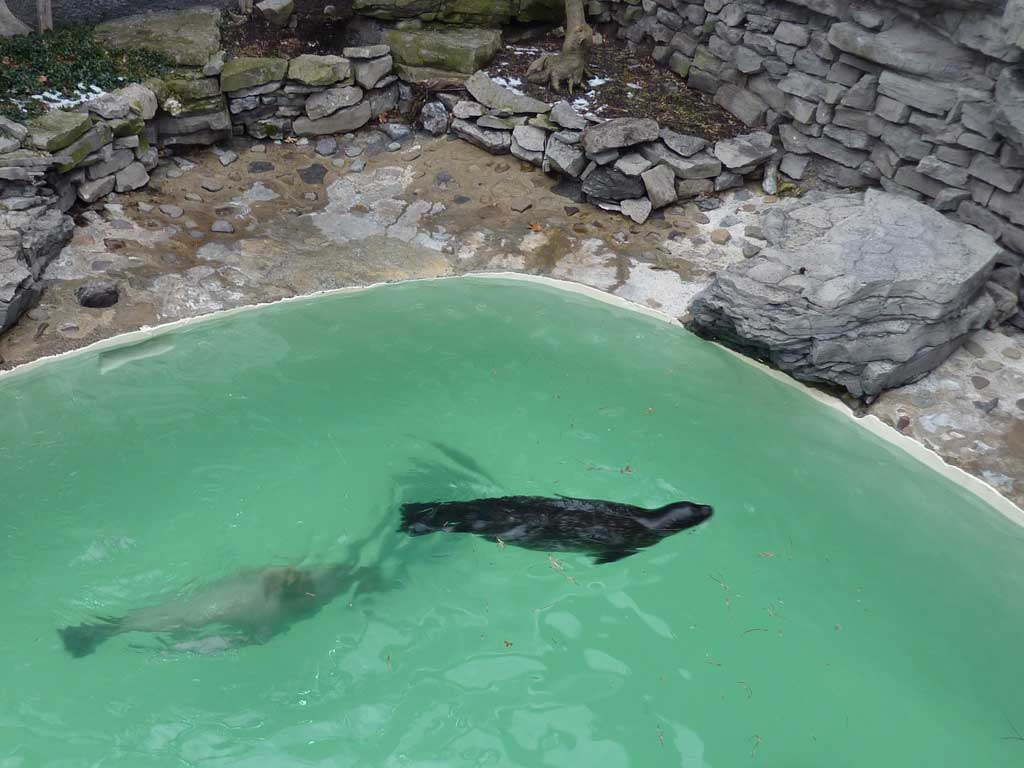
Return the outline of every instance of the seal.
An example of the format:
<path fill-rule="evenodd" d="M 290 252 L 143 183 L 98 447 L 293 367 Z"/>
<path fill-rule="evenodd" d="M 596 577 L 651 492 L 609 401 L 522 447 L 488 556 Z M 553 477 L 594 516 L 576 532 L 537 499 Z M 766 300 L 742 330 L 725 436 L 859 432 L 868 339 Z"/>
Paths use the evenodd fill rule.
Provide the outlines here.
<path fill-rule="evenodd" d="M 278 567 L 244 571 L 214 582 L 186 597 L 176 597 L 155 605 L 136 609 L 121 617 L 97 617 L 96 621 L 57 629 L 65 648 L 73 657 L 80 658 L 92 653 L 107 639 L 125 633 L 137 632 L 200 635 L 206 627 L 226 628 L 232 635 L 217 635 L 218 640 L 202 639 L 177 644 L 175 650 L 205 652 L 254 643 L 263 643 L 288 629 L 293 623 L 311 617 L 341 592 L 347 583 L 350 569 L 342 565 L 305 569 Z"/>
<path fill-rule="evenodd" d="M 462 501 L 407 503 L 401 506 L 402 521 L 399 530 L 415 537 L 437 532 L 468 533 L 496 542 L 533 550 L 550 551 L 575 551 L 591 555 L 598 564 L 611 563 L 634 554 L 678 532 L 698 525 L 713 516 L 712 507 L 687 501 L 674 502 L 653 510 L 611 501 L 564 497 L 510 496 Z"/>

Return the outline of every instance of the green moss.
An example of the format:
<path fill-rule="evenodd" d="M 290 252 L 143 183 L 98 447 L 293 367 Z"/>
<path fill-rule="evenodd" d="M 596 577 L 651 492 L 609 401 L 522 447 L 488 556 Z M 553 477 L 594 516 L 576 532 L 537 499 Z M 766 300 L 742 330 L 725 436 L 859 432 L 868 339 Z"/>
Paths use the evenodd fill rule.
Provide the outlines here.
<path fill-rule="evenodd" d="M 67 26 L 42 35 L 36 34 L 10 38 L 0 38 L 0 114 L 18 120 L 44 112 L 46 107 L 28 97 L 43 91 L 58 92 L 67 96 L 74 93 L 79 83 L 92 84 L 109 91 L 152 74 L 159 74 L 170 68 L 170 60 L 155 52 L 136 50 L 107 50 L 95 41 L 92 27 Z"/>

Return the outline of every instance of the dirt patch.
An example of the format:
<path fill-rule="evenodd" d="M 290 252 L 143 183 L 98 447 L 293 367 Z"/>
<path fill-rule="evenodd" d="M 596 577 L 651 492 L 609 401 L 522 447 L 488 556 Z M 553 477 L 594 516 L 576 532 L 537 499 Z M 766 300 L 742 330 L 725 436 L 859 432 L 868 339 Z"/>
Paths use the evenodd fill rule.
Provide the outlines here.
<path fill-rule="evenodd" d="M 321 54 L 340 54 L 343 46 L 344 32 L 352 15 L 352 0 L 340 0 L 333 2 L 326 0 L 295 0 L 295 8 L 291 24 L 284 29 L 277 29 L 264 19 L 258 11 L 245 18 L 228 13 L 222 25 L 222 39 L 225 50 L 234 56 L 270 56 L 293 57 L 304 53 Z M 325 15 L 324 10 L 329 4 L 336 10 L 329 16 Z"/>
<path fill-rule="evenodd" d="M 592 50 L 589 67 L 592 73 L 585 87 L 571 97 L 551 91 L 546 87 L 527 82 L 525 74 L 530 63 L 542 53 L 554 53 L 561 49 L 562 39 L 552 34 L 522 44 L 505 46 L 487 69 L 488 73 L 504 84 L 549 103 L 567 97 L 579 111 L 592 113 L 603 118 L 628 117 L 652 118 L 662 126 L 683 133 L 714 141 L 748 132 L 747 128 L 703 93 L 688 88 L 683 80 L 670 71 L 661 68 L 651 59 L 640 60 L 627 49 L 623 41 L 609 38 Z"/>

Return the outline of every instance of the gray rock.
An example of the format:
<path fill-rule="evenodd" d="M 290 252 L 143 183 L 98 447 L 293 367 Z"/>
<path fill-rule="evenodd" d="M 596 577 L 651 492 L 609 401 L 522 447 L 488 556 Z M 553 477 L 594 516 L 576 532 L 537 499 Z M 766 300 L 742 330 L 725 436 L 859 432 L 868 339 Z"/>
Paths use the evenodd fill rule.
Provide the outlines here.
<path fill-rule="evenodd" d="M 79 199 L 86 203 L 92 203 L 114 191 L 115 183 L 115 177 L 111 175 L 106 177 L 100 178 L 90 181 L 86 181 L 79 185 L 77 192 Z"/>
<path fill-rule="evenodd" d="M 515 127 L 515 123 L 511 122 L 510 120 L 492 115 L 483 115 L 476 122 L 479 127 L 494 130 L 511 130 Z"/>
<path fill-rule="evenodd" d="M 643 196 L 645 189 L 640 179 L 628 176 L 607 165 L 596 169 L 583 182 L 583 192 L 590 197 L 599 200 L 617 202 L 628 199 L 634 199 Z"/>
<path fill-rule="evenodd" d="M 473 101 L 464 100 L 456 103 L 453 109 L 453 114 L 455 118 L 467 120 L 477 118 L 486 114 L 486 108 L 480 103 Z"/>
<path fill-rule="evenodd" d="M 510 152 L 512 134 L 508 131 L 482 128 L 467 120 L 457 119 L 452 122 L 452 130 L 463 139 L 493 154 L 504 154 Z"/>
<path fill-rule="evenodd" d="M 874 110 L 877 115 L 890 122 L 899 124 L 906 123 L 910 114 L 910 108 L 905 104 L 889 97 L 884 95 L 877 96 Z"/>
<path fill-rule="evenodd" d="M 372 112 L 369 102 L 365 100 L 353 106 L 342 108 L 327 117 L 314 120 L 305 116 L 299 117 L 293 122 L 292 129 L 298 136 L 311 136 L 344 133 L 358 129 L 367 123 L 372 118 Z"/>
<path fill-rule="evenodd" d="M 343 48 L 343 56 L 352 59 L 376 59 L 388 55 L 391 51 L 390 46 L 383 44 L 378 44 L 374 45 L 349 47 Z"/>
<path fill-rule="evenodd" d="M 126 118 L 130 110 L 127 100 L 111 93 L 107 93 L 89 101 L 83 105 L 88 111 L 104 119 L 113 119 Z"/>
<path fill-rule="evenodd" d="M 204 179 L 201 184 L 201 188 L 207 191 L 215 193 L 221 191 L 223 188 L 223 184 L 219 181 L 215 179 Z"/>
<path fill-rule="evenodd" d="M 238 154 L 232 150 L 226 150 L 218 153 L 218 160 L 222 166 L 226 167 L 238 160 Z"/>
<path fill-rule="evenodd" d="M 774 37 L 777 41 L 800 48 L 805 47 L 808 43 L 810 38 L 810 34 L 806 26 L 786 21 L 781 21 L 774 31 Z"/>
<path fill-rule="evenodd" d="M 666 128 L 662 128 L 659 132 L 659 136 L 668 148 L 682 157 L 689 157 L 706 148 L 707 146 L 707 141 L 699 137 L 681 134 Z"/>
<path fill-rule="evenodd" d="M 647 220 L 651 213 L 652 209 L 652 203 L 646 198 L 631 199 L 623 200 L 620 202 L 621 212 L 638 224 L 642 224 Z"/>
<path fill-rule="evenodd" d="M 803 99 L 816 101 L 825 99 L 827 87 L 825 82 L 819 79 L 811 77 L 801 72 L 791 72 L 778 83 L 778 89 L 787 94 Z"/>
<path fill-rule="evenodd" d="M 110 176 L 125 168 L 136 159 L 133 151 L 129 149 L 123 149 L 110 152 L 109 157 L 90 166 L 87 170 L 87 175 L 90 180 L 95 180 L 103 177 Z"/>
<path fill-rule="evenodd" d="M 730 83 L 725 83 L 715 92 L 714 102 L 736 117 L 749 128 L 762 123 L 768 106 L 757 94 Z"/>
<path fill-rule="evenodd" d="M 1012 193 L 1019 187 L 1024 176 L 1020 171 L 1004 168 L 994 159 L 985 155 L 976 155 L 970 164 L 967 173 L 1005 192 Z"/>
<path fill-rule="evenodd" d="M 614 168 L 628 176 L 639 176 L 645 171 L 652 167 L 653 163 L 645 158 L 640 154 L 635 152 L 631 152 L 623 155 L 615 161 Z"/>
<path fill-rule="evenodd" d="M 273 26 L 279 29 L 286 27 L 294 11 L 294 0 L 263 0 L 255 4 L 255 8 L 259 11 L 260 15 L 265 19 Z"/>
<path fill-rule="evenodd" d="M 555 103 L 552 107 L 549 116 L 553 122 L 562 127 L 571 130 L 582 131 L 587 128 L 589 124 L 586 119 L 576 112 L 569 102 L 563 100 Z"/>
<path fill-rule="evenodd" d="M 592 161 L 597 166 L 607 165 L 614 162 L 619 158 L 619 150 L 611 149 L 605 151 L 593 154 L 587 152 L 587 158 Z"/>
<path fill-rule="evenodd" d="M 663 164 L 672 169 L 678 179 L 696 179 L 713 178 L 719 175 L 722 169 L 721 161 L 705 151 L 700 152 L 685 158 L 668 149 L 661 141 L 644 144 L 639 147 L 639 151 L 643 156 L 656 165 Z"/>
<path fill-rule="evenodd" d="M 721 140 L 715 144 L 713 151 L 716 158 L 728 169 L 735 169 L 762 163 L 774 155 L 775 151 L 771 134 L 764 132 L 756 132 L 729 139 Z"/>
<path fill-rule="evenodd" d="M 548 141 L 545 150 L 543 165 L 545 171 L 554 170 L 575 178 L 579 177 L 586 166 L 587 160 L 584 152 L 576 145 L 565 144 L 552 136 Z"/>
<path fill-rule="evenodd" d="M 170 218 L 175 219 L 180 218 L 184 213 L 183 209 L 177 205 L 169 204 L 164 204 L 159 206 L 160 210 Z"/>
<path fill-rule="evenodd" d="M 353 72 L 356 83 L 364 89 L 372 89 L 384 78 L 391 73 L 393 65 L 392 56 L 385 56 L 381 58 L 355 61 L 353 65 Z"/>
<path fill-rule="evenodd" d="M 420 123 L 425 130 L 432 135 L 437 136 L 441 136 L 447 132 L 449 116 L 447 108 L 439 101 L 432 101 L 425 104 L 420 114 Z"/>
<path fill-rule="evenodd" d="M 366 161 L 361 158 L 352 162 L 349 170 L 353 173 L 360 173 L 364 170 L 366 166 Z"/>
<path fill-rule="evenodd" d="M 318 93 L 310 94 L 305 103 L 305 113 L 312 120 L 318 120 L 333 114 L 340 109 L 358 104 L 363 97 L 363 90 L 355 86 L 344 86 L 336 88 L 332 88 Z"/>
<path fill-rule="evenodd" d="M 845 93 L 840 101 L 841 105 L 851 108 L 863 110 L 870 110 L 874 108 L 877 95 L 878 78 L 872 75 L 865 75 Z"/>
<path fill-rule="evenodd" d="M 880 74 L 878 85 L 878 93 L 931 114 L 942 115 L 949 111 L 957 101 L 957 92 L 953 89 L 934 82 L 915 79 L 886 70 Z"/>
<path fill-rule="evenodd" d="M 498 85 L 482 71 L 478 71 L 465 81 L 465 86 L 474 99 L 487 107 L 497 110 L 505 110 L 513 114 L 538 114 L 550 112 L 551 107 L 545 103 L 531 97 L 515 93 L 509 89 Z"/>
<path fill-rule="evenodd" d="M 180 66 L 201 67 L 220 49 L 220 10 L 209 7 L 197 7 L 189 10 L 170 11 L 142 14 L 115 19 L 97 26 L 94 33 L 96 41 L 108 49 L 146 48 L 163 54 Z"/>
<path fill-rule="evenodd" d="M 214 221 L 211 227 L 211 232 L 229 234 L 234 233 L 235 229 L 231 223 L 222 219 Z"/>
<path fill-rule="evenodd" d="M 513 130 L 513 137 L 520 147 L 528 152 L 543 153 L 547 139 L 547 133 L 543 130 L 534 126 L 524 125 L 522 126 L 516 126 Z"/>
<path fill-rule="evenodd" d="M 113 307 L 118 301 L 120 296 L 117 284 L 109 281 L 93 281 L 78 288 L 75 293 L 76 299 L 81 306 L 87 308 L 99 309 Z"/>
<path fill-rule="evenodd" d="M 589 126 L 584 132 L 582 142 L 584 148 L 588 155 L 593 155 L 607 151 L 653 141 L 659 138 L 659 126 L 654 120 L 642 118 L 616 118 L 599 124 Z"/>
<path fill-rule="evenodd" d="M 801 380 L 845 387 L 853 396 L 873 398 L 882 391 L 919 379 L 953 352 L 971 332 L 985 325 L 994 312 L 994 302 L 984 288 L 999 249 L 991 238 L 907 198 L 870 190 L 866 193 L 831 197 L 817 193 L 772 207 L 761 220 L 769 246 L 752 259 L 718 272 L 714 282 L 691 303 L 692 325 L 701 334 L 770 360 L 772 364 Z"/>
<path fill-rule="evenodd" d="M 144 186 L 148 183 L 150 178 L 145 166 L 141 162 L 137 161 L 132 163 L 124 169 L 116 174 L 115 179 L 115 189 L 118 193 L 131 191 L 138 189 Z"/>
<path fill-rule="evenodd" d="M 337 140 L 332 136 L 320 139 L 316 142 L 315 149 L 316 154 L 327 157 L 332 156 L 337 153 L 338 145 Z"/>
<path fill-rule="evenodd" d="M 668 165 L 660 164 L 640 174 L 649 200 L 655 209 L 660 209 L 675 202 L 677 198 L 675 183 L 675 172 Z"/>
<path fill-rule="evenodd" d="M 536 166 L 542 166 L 544 157 L 544 151 L 531 150 L 524 148 L 518 141 L 514 132 L 513 133 L 510 149 L 512 155 L 522 160 L 530 163 Z"/>
<path fill-rule="evenodd" d="M 997 112 L 995 127 L 1005 136 L 1020 145 L 1024 145 L 1024 70 L 1017 68 L 1005 67 L 996 82 L 995 93 L 995 101 Z"/>
<path fill-rule="evenodd" d="M 783 174 L 798 181 L 804 177 L 810 158 L 805 155 L 801 155 L 788 153 L 783 156 L 779 169 Z"/>
<path fill-rule="evenodd" d="M 969 179 L 967 171 L 962 167 L 945 162 L 934 155 L 929 155 L 921 160 L 915 168 L 918 172 L 954 187 L 967 188 Z"/>

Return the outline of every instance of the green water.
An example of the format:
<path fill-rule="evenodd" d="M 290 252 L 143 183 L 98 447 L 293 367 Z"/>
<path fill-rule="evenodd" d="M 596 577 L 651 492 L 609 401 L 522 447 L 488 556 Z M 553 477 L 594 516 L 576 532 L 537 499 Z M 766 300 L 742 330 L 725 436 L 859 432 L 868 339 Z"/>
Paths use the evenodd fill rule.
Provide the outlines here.
<path fill-rule="evenodd" d="M 151 355 L 131 362 L 123 352 L 87 353 L 0 380 L 0 534 L 0 766 L 601 766 L 973 766 L 1024 766 L 1024 709 L 1024 532 L 962 489 L 837 414 L 685 332 L 580 296 L 520 283 L 462 279 L 398 286 L 265 308 L 195 325 L 133 351 Z M 212 656 L 166 654 L 151 635 L 118 636 L 82 660 L 65 654 L 54 628 L 99 614 L 119 614 L 191 585 L 263 565 L 331 563 L 349 558 L 366 567 L 357 587 L 272 642 Z M 712 521 L 613 565 L 595 566 L 583 555 L 549 556 L 454 534 L 411 539 L 393 532 L 400 501 L 513 494 L 595 496 L 652 507 L 683 497 L 715 506 Z"/>

